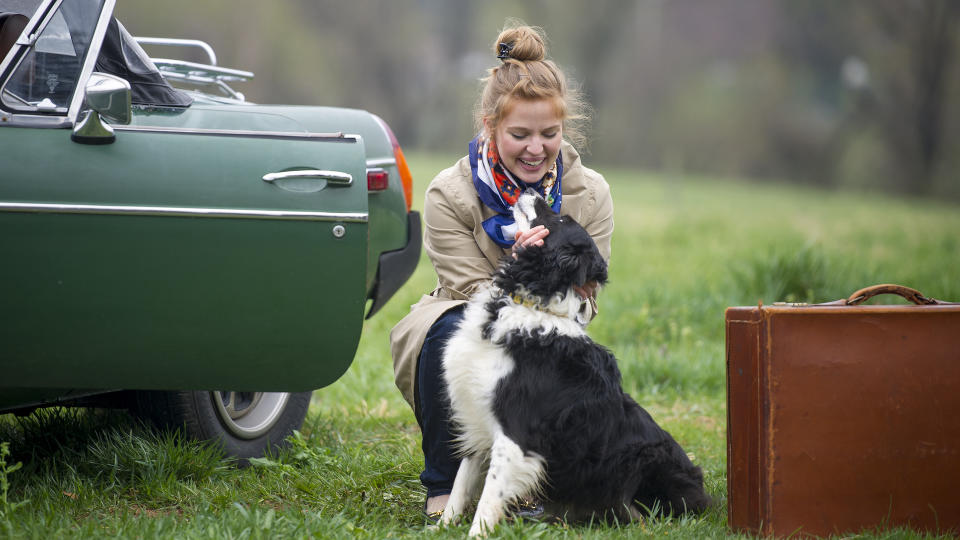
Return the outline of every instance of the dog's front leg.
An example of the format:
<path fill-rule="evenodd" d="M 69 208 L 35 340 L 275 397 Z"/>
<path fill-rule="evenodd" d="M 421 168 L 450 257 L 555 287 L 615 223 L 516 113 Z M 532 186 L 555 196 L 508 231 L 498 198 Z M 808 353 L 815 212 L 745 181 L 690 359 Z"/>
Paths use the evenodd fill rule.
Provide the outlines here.
<path fill-rule="evenodd" d="M 464 456 L 461 460 L 454 482 L 450 496 L 442 514 L 441 522 L 448 525 L 459 516 L 470 503 L 476 492 L 481 476 L 483 459 L 479 456 Z"/>
<path fill-rule="evenodd" d="M 470 536 L 478 536 L 488 534 L 502 518 L 508 502 L 519 496 L 536 492 L 544 473 L 543 459 L 535 455 L 526 455 L 518 445 L 503 433 L 498 433 L 495 437 L 491 452 L 490 463 L 475 516 L 469 532 Z"/>

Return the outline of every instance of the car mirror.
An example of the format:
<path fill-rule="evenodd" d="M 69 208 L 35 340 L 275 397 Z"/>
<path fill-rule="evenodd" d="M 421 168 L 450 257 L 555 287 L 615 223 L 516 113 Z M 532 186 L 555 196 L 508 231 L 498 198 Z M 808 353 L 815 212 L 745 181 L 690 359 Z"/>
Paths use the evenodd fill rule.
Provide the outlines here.
<path fill-rule="evenodd" d="M 76 142 L 87 144 L 110 144 L 116 139 L 112 128 L 103 122 L 103 118 L 118 124 L 129 124 L 131 120 L 131 90 L 129 82 L 119 77 L 105 73 L 95 72 L 90 75 L 85 88 L 85 100 L 90 109 L 84 118 L 75 127 L 71 137 Z"/>

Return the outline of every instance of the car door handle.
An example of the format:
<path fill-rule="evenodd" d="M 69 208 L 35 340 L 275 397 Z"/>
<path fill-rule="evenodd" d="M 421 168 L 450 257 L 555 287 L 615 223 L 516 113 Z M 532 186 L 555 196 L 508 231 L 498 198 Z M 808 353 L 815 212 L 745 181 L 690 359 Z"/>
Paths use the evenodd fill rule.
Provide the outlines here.
<path fill-rule="evenodd" d="M 285 180 L 312 180 L 325 181 L 326 185 L 337 187 L 346 187 L 352 184 L 353 179 L 351 174 L 338 171 L 307 169 L 309 170 L 295 170 L 270 173 L 266 174 L 262 177 L 263 181 L 270 183 L 274 183 Z"/>

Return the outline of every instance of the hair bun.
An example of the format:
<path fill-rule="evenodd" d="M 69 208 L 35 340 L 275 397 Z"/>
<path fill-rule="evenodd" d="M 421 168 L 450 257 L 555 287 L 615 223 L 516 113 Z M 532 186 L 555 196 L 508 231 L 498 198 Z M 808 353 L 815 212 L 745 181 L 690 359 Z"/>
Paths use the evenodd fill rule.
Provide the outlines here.
<path fill-rule="evenodd" d="M 494 54 L 503 61 L 510 58 L 520 61 L 543 61 L 546 56 L 546 48 L 542 30 L 538 28 L 524 25 L 506 28 L 498 36 L 494 46 Z"/>

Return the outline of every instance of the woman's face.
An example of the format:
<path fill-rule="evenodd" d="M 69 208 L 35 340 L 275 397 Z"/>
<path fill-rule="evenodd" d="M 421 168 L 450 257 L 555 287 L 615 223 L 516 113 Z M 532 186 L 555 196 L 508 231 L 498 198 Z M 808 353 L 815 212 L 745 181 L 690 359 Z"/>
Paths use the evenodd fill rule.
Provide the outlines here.
<path fill-rule="evenodd" d="M 562 120 L 554 102 L 548 98 L 537 100 L 519 100 L 514 103 L 508 114 L 503 117 L 493 134 L 502 163 L 516 179 L 531 184 L 537 183 L 556 161 L 560 148 L 562 137 Z"/>

